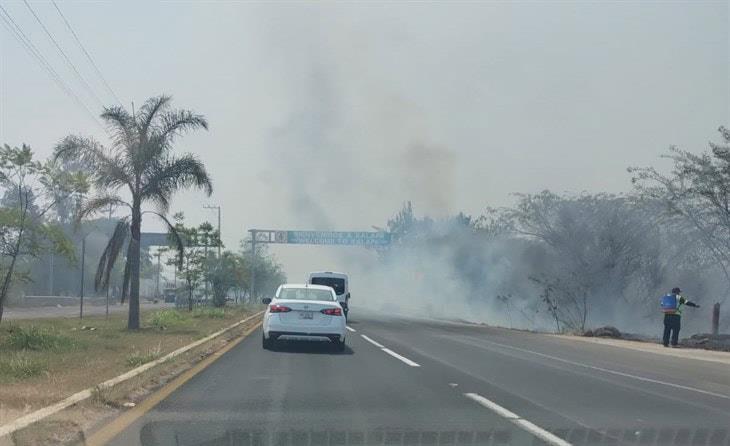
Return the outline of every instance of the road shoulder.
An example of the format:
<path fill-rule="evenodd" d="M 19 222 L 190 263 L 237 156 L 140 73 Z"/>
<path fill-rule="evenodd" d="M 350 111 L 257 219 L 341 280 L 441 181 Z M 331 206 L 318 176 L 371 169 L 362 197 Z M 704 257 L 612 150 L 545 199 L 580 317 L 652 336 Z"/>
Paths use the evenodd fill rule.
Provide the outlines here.
<path fill-rule="evenodd" d="M 246 338 L 260 326 L 260 321 L 244 330 L 241 335 L 190 368 L 150 395 L 133 408 L 114 418 L 91 433 L 85 442 L 89 446 L 102 445 L 106 444 L 125 429 L 152 409 L 176 390 L 216 361 Z"/>
<path fill-rule="evenodd" d="M 586 337 L 567 335 L 545 334 L 548 336 L 566 340 L 610 346 L 666 356 L 712 362 L 728 365 L 730 365 L 730 353 L 726 352 L 691 348 L 667 348 L 660 344 L 646 342 L 606 338 Z"/>

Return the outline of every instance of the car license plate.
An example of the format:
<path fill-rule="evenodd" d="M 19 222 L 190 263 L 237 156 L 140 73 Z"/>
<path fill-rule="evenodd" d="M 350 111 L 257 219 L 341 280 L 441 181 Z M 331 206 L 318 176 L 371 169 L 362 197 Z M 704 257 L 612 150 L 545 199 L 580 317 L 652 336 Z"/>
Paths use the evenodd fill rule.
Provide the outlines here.
<path fill-rule="evenodd" d="M 303 311 L 299 313 L 299 318 L 302 319 L 309 320 L 313 319 L 313 312 L 311 311 Z"/>

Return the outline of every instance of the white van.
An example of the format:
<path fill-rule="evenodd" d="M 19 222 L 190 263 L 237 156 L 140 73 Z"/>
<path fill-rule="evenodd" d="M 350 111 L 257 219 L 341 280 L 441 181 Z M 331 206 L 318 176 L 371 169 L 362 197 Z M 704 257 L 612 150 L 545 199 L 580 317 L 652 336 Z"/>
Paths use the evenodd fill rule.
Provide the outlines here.
<path fill-rule="evenodd" d="M 348 275 L 344 273 L 326 271 L 322 272 L 313 272 L 309 274 L 308 284 L 330 286 L 335 292 L 337 299 L 344 311 L 345 317 L 347 317 L 349 310 L 348 306 L 350 297 Z"/>

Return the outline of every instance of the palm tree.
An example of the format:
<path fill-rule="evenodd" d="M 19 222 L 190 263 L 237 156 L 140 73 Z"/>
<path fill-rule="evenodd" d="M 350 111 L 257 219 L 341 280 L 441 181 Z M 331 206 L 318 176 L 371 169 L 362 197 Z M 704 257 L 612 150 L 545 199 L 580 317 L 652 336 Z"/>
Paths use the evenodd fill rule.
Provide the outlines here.
<path fill-rule="evenodd" d="M 119 106 L 105 108 L 101 116 L 111 130 L 111 145 L 107 148 L 93 139 L 71 135 L 62 140 L 56 147 L 56 158 L 81 160 L 88 170 L 99 194 L 85 201 L 79 212 L 78 219 L 106 209 L 112 206 L 129 208 L 131 215 L 120 219 L 100 259 L 96 275 L 95 285 L 97 290 L 108 288 L 111 270 L 128 239 L 122 291 L 122 302 L 129 293 L 128 329 L 138 329 L 140 325 L 139 302 L 140 270 L 140 242 L 142 215 L 149 213 L 155 215 L 164 221 L 175 240 L 181 259 L 183 245 L 173 226 L 165 216 L 168 210 L 171 197 L 177 190 L 192 187 L 204 190 L 209 196 L 212 192 L 212 183 L 202 162 L 192 154 L 172 155 L 173 143 L 177 137 L 186 132 L 202 128 L 207 130 L 208 124 L 203 116 L 187 110 L 170 109 L 171 97 L 165 95 L 148 99 L 135 116 Z M 142 205 L 149 202 L 155 205 L 155 211 L 142 211 Z M 124 200 L 119 193 L 127 189 L 131 203 Z"/>

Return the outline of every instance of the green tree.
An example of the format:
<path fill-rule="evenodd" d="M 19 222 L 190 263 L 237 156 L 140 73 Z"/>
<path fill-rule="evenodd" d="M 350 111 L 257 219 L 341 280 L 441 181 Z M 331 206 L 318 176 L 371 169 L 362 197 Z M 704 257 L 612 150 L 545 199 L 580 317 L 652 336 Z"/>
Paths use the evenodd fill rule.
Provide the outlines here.
<path fill-rule="evenodd" d="M 205 296 L 206 301 L 209 298 L 208 287 L 210 283 L 209 276 L 210 269 L 216 266 L 215 265 L 218 260 L 214 251 L 209 250 L 208 248 L 222 246 L 219 233 L 213 226 L 211 223 L 206 221 L 199 225 L 197 229 L 199 245 L 203 247 L 204 262 Z"/>
<path fill-rule="evenodd" d="M 536 194 L 518 194 L 516 206 L 503 214 L 511 220 L 511 227 L 519 237 L 537 242 L 537 246 L 543 246 L 550 259 L 537 271 L 530 275 L 530 280 L 541 289 L 541 299 L 556 323 L 568 329 L 584 330 L 591 313 L 608 313 L 616 300 L 639 309 L 642 302 L 633 300 L 656 293 L 664 276 L 661 251 L 666 250 L 662 243 L 662 234 L 649 214 L 627 197 L 608 194 L 582 194 L 575 196 L 558 195 L 547 190 Z"/>
<path fill-rule="evenodd" d="M 221 259 L 216 259 L 207 271 L 206 275 L 207 280 L 211 284 L 213 293 L 213 302 L 214 306 L 219 307 L 225 306 L 226 302 L 226 298 L 230 290 L 238 285 L 236 272 L 238 265 L 237 255 L 229 251 L 222 252 Z"/>
<path fill-rule="evenodd" d="M 176 247 L 178 241 L 182 241 L 182 263 L 178 258 L 169 260 L 167 264 L 172 265 L 177 264 L 179 274 L 185 280 L 188 297 L 188 308 L 192 311 L 195 292 L 203 280 L 210 280 L 209 273 L 212 269 L 211 264 L 215 265 L 215 260 L 212 256 L 212 252 L 208 253 L 208 247 L 212 244 L 220 243 L 217 231 L 213 231 L 212 226 L 209 222 L 205 222 L 196 227 L 184 225 L 184 214 L 176 213 L 173 217 L 175 221 L 174 231 L 171 231 L 169 240 L 172 247 Z"/>
<path fill-rule="evenodd" d="M 666 224 L 680 221 L 692 230 L 705 249 L 708 257 L 723 274 L 730 289 L 730 130 L 722 126 L 718 129 L 723 140 L 721 144 L 710 143 L 710 151 L 697 154 L 672 146 L 669 153 L 663 157 L 672 161 L 673 169 L 667 175 L 652 167 L 638 168 L 629 168 L 635 189 L 644 201 L 651 204 L 660 204 L 658 216 L 664 218 Z"/>
<path fill-rule="evenodd" d="M 86 201 L 77 218 L 108 209 L 110 205 L 129 208 L 131 215 L 119 221 L 99 262 L 96 279 L 96 287 L 104 289 L 109 285 L 109 274 L 127 239 L 122 298 L 129 294 L 128 329 L 138 329 L 140 325 L 139 302 L 140 270 L 140 242 L 142 218 L 144 213 L 154 214 L 164 221 L 174 236 L 176 230 L 166 217 L 172 195 L 179 190 L 192 187 L 204 190 L 209 196 L 212 192 L 212 182 L 202 162 L 192 154 L 173 155 L 173 145 L 177 137 L 189 131 L 208 128 L 208 123 L 204 117 L 191 111 L 170 109 L 171 97 L 164 95 L 147 100 L 136 114 L 131 114 L 125 109 L 117 106 L 105 108 L 100 117 L 109 125 L 113 135 L 111 145 L 107 148 L 91 138 L 68 136 L 56 147 L 56 156 L 61 159 L 81 161 L 89 171 L 100 194 Z M 142 205 L 148 202 L 156 206 L 156 211 L 142 211 Z M 131 198 L 131 203 L 125 201 L 118 193 L 125 189 Z M 176 244 L 182 261 L 182 241 L 178 239 Z"/>
<path fill-rule="evenodd" d="M 196 228 L 182 228 L 181 238 L 183 238 L 185 245 L 183 252 L 183 261 L 179 264 L 180 272 L 186 284 L 186 288 L 188 295 L 188 309 L 192 312 L 194 301 L 194 295 L 196 290 L 204 276 L 205 257 L 200 249 L 198 249 L 198 236 Z"/>
<path fill-rule="evenodd" d="M 286 276 L 277 260 L 268 251 L 266 245 L 256 247 L 255 259 L 252 255 L 250 243 L 242 242 L 243 249 L 239 258 L 239 277 L 245 278 L 246 289 L 250 283 L 252 270 L 255 270 L 256 296 L 248 296 L 250 301 L 255 302 L 260 296 L 272 296 L 280 284 L 286 283 Z"/>
<path fill-rule="evenodd" d="M 75 193 L 85 191 L 87 186 L 85 177 L 81 174 L 65 171 L 52 161 L 42 162 L 34 160 L 31 148 L 24 144 L 21 148 L 11 147 L 6 144 L 0 147 L 0 185 L 5 191 L 3 202 L 0 208 L 0 252 L 2 259 L 0 270 L 2 277 L 0 287 L 0 321 L 2 320 L 3 308 L 18 269 L 19 262 L 30 257 L 36 257 L 44 252 L 53 251 L 67 257 L 73 257 L 73 246 L 59 226 L 46 220 L 46 216 L 59 201 Z"/>
<path fill-rule="evenodd" d="M 388 229 L 394 242 L 398 241 L 409 234 L 417 223 L 417 218 L 415 217 L 411 201 L 408 201 L 402 205 L 402 209 L 391 219 L 387 223 Z"/>
<path fill-rule="evenodd" d="M 246 260 L 242 254 L 238 254 L 234 257 L 235 263 L 233 272 L 235 284 L 233 288 L 235 294 L 236 304 L 242 301 L 245 295 L 246 290 L 249 289 L 250 279 L 249 272 L 246 266 Z"/>

